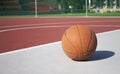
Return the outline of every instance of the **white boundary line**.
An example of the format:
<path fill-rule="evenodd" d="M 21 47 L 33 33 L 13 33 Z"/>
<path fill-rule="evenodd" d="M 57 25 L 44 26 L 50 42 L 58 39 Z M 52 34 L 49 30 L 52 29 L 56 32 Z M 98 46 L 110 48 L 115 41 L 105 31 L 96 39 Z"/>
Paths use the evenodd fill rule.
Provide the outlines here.
<path fill-rule="evenodd" d="M 29 49 L 33 49 L 43 47 L 50 45 L 56 44 L 61 42 L 62 41 L 58 41 L 56 42 L 55 42 L 44 44 L 31 47 L 19 49 L 17 50 L 10 51 L 2 53 L 0 53 L 0 56 L 3 55 L 15 53 L 24 51 L 28 51 Z"/>
<path fill-rule="evenodd" d="M 71 23 L 76 24 L 87 23 L 91 22 L 89 23 L 94 22 L 92 23 L 98 22 L 96 23 L 101 22 L 120 22 L 120 21 L 83 21 L 81 22 L 60 22 L 48 23 L 43 23 L 31 24 L 21 24 L 17 25 L 5 26 L 0 26 L 0 28 L 6 28 L 15 27 L 19 27 L 30 26 L 34 26 L 45 25 L 49 25 L 62 24 L 73 24 Z"/>
<path fill-rule="evenodd" d="M 24 48 L 16 50 L 6 52 L 2 53 L 0 53 L 0 56 L 8 54 L 16 53 L 26 51 L 30 51 L 30 49 L 33 49 L 43 47 L 50 45 L 57 44 L 61 43 L 61 41 L 58 41 L 50 43 L 39 45 L 26 48 Z M 111 32 L 120 31 L 120 30 L 111 30 L 113 31 L 109 31 L 96 34 L 96 36 L 98 36 L 102 34 Z"/>
<path fill-rule="evenodd" d="M 28 27 L 18 28 L 14 28 L 8 29 L 0 30 L 0 32 L 6 32 L 11 31 L 22 30 L 29 29 L 33 29 L 46 28 L 51 28 L 64 27 L 68 27 L 69 25 L 68 26 L 62 25 L 60 26 L 41 26 L 37 27 L 39 26 L 35 27 Z"/>
<path fill-rule="evenodd" d="M 17 28 L 13 28 L 0 30 L 0 32 L 4 32 L 13 31 L 20 30 L 33 29 L 46 28 L 55 28 L 59 27 L 57 28 L 62 27 L 68 27 L 72 25 L 59 25 L 61 26 L 57 25 L 59 26 L 39 26 L 33 27 L 35 26 L 31 27 L 27 27 Z M 95 27 L 120 27 L 119 25 L 86 25 L 84 26 Z"/>

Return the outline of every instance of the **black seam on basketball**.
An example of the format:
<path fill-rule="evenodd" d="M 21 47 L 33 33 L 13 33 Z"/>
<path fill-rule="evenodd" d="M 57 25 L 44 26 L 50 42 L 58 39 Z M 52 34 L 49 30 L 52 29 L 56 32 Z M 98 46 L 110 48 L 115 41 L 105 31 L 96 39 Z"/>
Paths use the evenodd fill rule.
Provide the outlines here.
<path fill-rule="evenodd" d="M 91 30 L 90 29 L 90 34 L 91 32 L 89 40 L 87 47 L 88 50 L 89 48 L 90 43 L 91 44 L 92 39 L 92 35 L 93 35 Z"/>
<path fill-rule="evenodd" d="M 68 41 L 73 48 L 75 48 L 67 36 L 65 32 L 65 36 Z M 74 57 L 77 58 L 79 56 Z"/>
<path fill-rule="evenodd" d="M 80 55 L 79 49 L 76 49 L 78 57 L 77 55 L 77 60 L 79 57 L 79 53 Z M 80 37 L 78 27 L 77 29 L 77 25 L 76 28 L 73 29 L 76 29 L 79 37 Z"/>
<path fill-rule="evenodd" d="M 95 35 L 95 50 L 97 46 L 97 37 Z"/>
<path fill-rule="evenodd" d="M 96 49 L 97 45 L 97 38 L 98 37 L 94 36 L 95 41 L 94 42 L 94 49 Z"/>
<path fill-rule="evenodd" d="M 81 45 L 82 50 L 83 48 L 83 44 L 82 46 L 83 40 L 82 42 L 81 34 L 77 25 L 76 27 L 78 31 L 78 34 L 80 39 Z M 81 54 L 83 58 L 85 56 L 82 54 Z M 83 53 L 83 51 L 81 52 Z"/>
<path fill-rule="evenodd" d="M 94 46 L 93 45 L 94 52 L 93 50 L 89 51 L 91 52 L 90 57 L 92 53 L 93 54 L 95 51 L 97 44 L 96 46 L 96 42 L 97 40 L 95 35 L 93 31 L 92 33 L 93 37 L 92 35 L 92 38 L 91 42 L 94 38 L 95 39 L 93 44 Z"/>
<path fill-rule="evenodd" d="M 71 54 L 73 53 L 69 51 L 64 49 L 64 51 L 69 53 Z M 67 41 L 69 42 L 66 36 L 65 35 L 64 33 L 64 35 Z M 70 43 L 70 45 L 71 45 L 71 44 Z M 72 46 L 72 48 L 73 48 L 73 47 Z"/>
<path fill-rule="evenodd" d="M 91 30 L 91 38 L 90 42 L 88 46 L 89 49 L 90 47 L 90 45 L 93 40 L 93 32 Z M 91 48 L 89 51 L 91 54 L 91 51 L 93 51 Z"/>
<path fill-rule="evenodd" d="M 90 57 L 93 52 L 93 49 L 90 49 L 90 45 L 92 41 L 93 43 L 93 39 L 94 39 L 92 30 L 90 30 L 91 33 L 89 43 L 87 47 L 87 51 L 90 52 L 86 55 L 89 55 L 88 59 Z"/>

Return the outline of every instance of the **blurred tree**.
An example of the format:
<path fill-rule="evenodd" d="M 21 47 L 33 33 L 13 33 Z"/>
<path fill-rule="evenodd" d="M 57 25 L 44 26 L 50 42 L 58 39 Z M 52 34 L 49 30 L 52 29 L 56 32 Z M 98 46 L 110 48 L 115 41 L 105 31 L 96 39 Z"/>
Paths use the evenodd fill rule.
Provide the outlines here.
<path fill-rule="evenodd" d="M 72 6 L 73 10 L 73 12 L 78 12 L 82 11 L 85 4 L 85 0 L 68 0 L 68 4 Z"/>
<path fill-rule="evenodd" d="M 69 12 L 69 3 L 68 5 L 69 1 L 67 0 L 57 0 L 58 4 L 58 9 L 62 11 L 63 12 Z"/>
<path fill-rule="evenodd" d="M 27 0 L 18 0 L 20 4 L 24 5 L 29 3 L 31 1 Z"/>
<path fill-rule="evenodd" d="M 58 4 L 62 5 L 61 6 L 61 9 L 64 10 L 69 11 L 70 9 L 71 6 L 72 8 L 73 13 L 74 12 L 78 12 L 83 11 L 83 7 L 85 6 L 85 0 L 57 0 Z"/>

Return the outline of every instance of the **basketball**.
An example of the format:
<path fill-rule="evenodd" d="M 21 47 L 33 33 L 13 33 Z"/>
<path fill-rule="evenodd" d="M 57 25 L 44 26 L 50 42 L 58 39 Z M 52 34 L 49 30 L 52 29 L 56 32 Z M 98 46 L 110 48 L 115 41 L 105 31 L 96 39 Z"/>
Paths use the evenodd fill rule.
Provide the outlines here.
<path fill-rule="evenodd" d="M 95 33 L 88 27 L 80 25 L 75 25 L 70 27 L 69 27 L 65 32 L 62 37 L 62 46 L 63 50 L 67 56 L 74 60 L 79 61 L 88 60 L 89 57 L 95 52 L 97 45 L 97 39 Z"/>

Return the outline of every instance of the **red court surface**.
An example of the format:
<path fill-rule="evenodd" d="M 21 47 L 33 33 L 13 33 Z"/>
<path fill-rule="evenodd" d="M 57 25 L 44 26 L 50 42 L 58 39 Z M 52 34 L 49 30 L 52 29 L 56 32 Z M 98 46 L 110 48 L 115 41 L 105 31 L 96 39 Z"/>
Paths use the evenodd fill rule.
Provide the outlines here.
<path fill-rule="evenodd" d="M 120 18 L 92 18 L 86 17 L 82 18 L 76 17 L 65 17 L 55 18 L 48 17 L 50 18 L 44 17 L 46 18 L 0 18 L 0 53 L 16 50 L 29 47 L 45 44 L 53 42 L 60 41 L 62 36 L 62 35 L 66 29 L 72 25 L 85 25 L 91 28 L 95 33 L 99 33 L 107 31 L 116 30 L 116 29 L 120 29 Z"/>
<path fill-rule="evenodd" d="M 120 50 L 120 30 L 111 30 L 113 31 L 109 31 L 96 34 L 98 43 L 96 50 L 94 53 L 88 60 L 84 61 L 74 61 L 66 56 L 63 50 L 61 41 L 54 42 L 46 44 L 30 47 L 21 49 L 0 54 L 0 74 L 119 74 L 120 70 Z"/>

